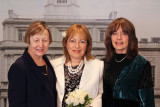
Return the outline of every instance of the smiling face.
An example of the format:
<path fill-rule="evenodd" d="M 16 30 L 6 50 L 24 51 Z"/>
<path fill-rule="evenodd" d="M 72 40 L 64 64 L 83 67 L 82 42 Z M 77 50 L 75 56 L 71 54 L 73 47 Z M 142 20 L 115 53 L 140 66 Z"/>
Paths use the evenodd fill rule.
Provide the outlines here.
<path fill-rule="evenodd" d="M 42 58 L 43 55 L 47 52 L 49 45 L 49 34 L 47 30 L 44 30 L 44 31 L 30 36 L 30 42 L 28 48 L 28 53 L 33 57 L 31 58 L 36 58 L 37 59 Z"/>
<path fill-rule="evenodd" d="M 71 60 L 82 60 L 84 56 L 86 51 L 87 43 L 86 37 L 79 32 L 74 32 L 76 33 L 72 33 L 74 34 L 70 36 L 67 41 L 66 47 L 67 49 Z"/>
<path fill-rule="evenodd" d="M 111 34 L 111 39 L 113 47 L 115 48 L 115 52 L 118 54 L 126 54 L 127 52 L 129 38 L 127 33 L 123 32 L 121 27 L 120 26 L 116 32 L 113 32 L 112 36 Z"/>

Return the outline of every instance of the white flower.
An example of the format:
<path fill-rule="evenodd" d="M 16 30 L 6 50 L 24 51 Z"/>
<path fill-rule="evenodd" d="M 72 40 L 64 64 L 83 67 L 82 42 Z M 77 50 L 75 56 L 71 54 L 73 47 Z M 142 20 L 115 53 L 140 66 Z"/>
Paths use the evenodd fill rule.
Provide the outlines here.
<path fill-rule="evenodd" d="M 74 98 L 74 100 L 73 105 L 76 106 L 79 104 L 79 99 L 78 98 Z"/>
<path fill-rule="evenodd" d="M 63 39 L 64 38 L 66 37 L 66 31 L 62 32 Z"/>
<path fill-rule="evenodd" d="M 92 99 L 90 98 L 89 97 L 88 93 L 82 90 L 78 89 L 74 90 L 76 91 L 71 92 L 67 95 L 68 97 L 65 102 L 67 102 L 65 103 L 72 107 L 79 106 L 82 104 L 84 104 L 86 106 L 91 103 Z M 70 105 L 74 104 L 73 105 L 73 106 Z"/>
<path fill-rule="evenodd" d="M 74 102 L 74 98 L 71 96 L 67 98 L 66 101 L 67 104 L 72 104 Z"/>
<path fill-rule="evenodd" d="M 80 96 L 79 101 L 80 104 L 84 104 L 85 100 L 84 97 Z"/>
<path fill-rule="evenodd" d="M 83 97 L 84 97 L 89 94 L 86 92 L 84 92 L 80 95 Z"/>

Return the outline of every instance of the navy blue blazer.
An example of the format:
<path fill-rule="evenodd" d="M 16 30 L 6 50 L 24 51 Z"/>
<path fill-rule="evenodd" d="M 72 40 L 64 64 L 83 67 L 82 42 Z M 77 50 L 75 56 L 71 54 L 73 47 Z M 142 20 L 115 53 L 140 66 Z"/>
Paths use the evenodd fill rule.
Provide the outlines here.
<path fill-rule="evenodd" d="M 38 68 L 36 64 L 29 54 L 27 53 L 28 49 L 26 49 L 22 56 L 15 61 L 15 63 L 13 63 L 8 73 L 8 77 L 9 83 L 8 91 L 9 107 L 56 107 L 57 105 L 57 99 L 56 82 L 56 78 L 54 70 L 50 63 L 48 59 L 45 55 L 43 57 L 49 69 L 52 71 L 53 75 L 53 76 L 50 82 L 53 83 L 52 88 L 51 87 L 49 84 L 47 77 L 48 76 L 43 75 L 43 73 Z"/>

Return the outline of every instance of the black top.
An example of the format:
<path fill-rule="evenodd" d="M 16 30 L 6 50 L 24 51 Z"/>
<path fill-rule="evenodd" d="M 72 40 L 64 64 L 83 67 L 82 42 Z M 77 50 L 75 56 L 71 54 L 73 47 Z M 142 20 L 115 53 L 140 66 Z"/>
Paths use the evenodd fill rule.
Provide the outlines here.
<path fill-rule="evenodd" d="M 84 64 L 81 70 L 74 74 L 72 74 L 68 71 L 68 67 L 67 66 L 66 67 L 64 63 L 64 67 L 65 81 L 65 92 L 64 97 L 62 103 L 62 107 L 67 107 L 67 103 L 66 105 L 65 101 L 68 97 L 67 96 L 69 93 L 70 92 L 74 91 L 75 89 L 79 89 L 80 82 L 82 75 L 84 67 Z M 75 69 L 79 66 L 77 64 L 76 66 L 75 66 L 71 68 Z"/>
<path fill-rule="evenodd" d="M 115 82 L 119 76 L 122 71 L 122 69 L 126 66 L 130 65 L 133 60 L 130 60 L 126 58 L 122 61 L 120 62 L 116 62 L 117 59 L 119 61 L 123 59 L 125 56 L 125 54 L 115 54 L 115 55 L 114 59 L 113 57 L 110 64 L 110 68 L 108 72 L 109 72 L 109 80 L 113 87 L 115 83 Z M 147 60 L 147 62 L 144 67 L 143 69 L 145 69 L 142 71 L 145 71 L 141 78 L 140 82 L 139 83 L 139 89 L 144 88 L 151 88 L 153 87 L 152 78 L 150 74 L 151 72 L 151 66 L 149 62 Z M 116 60 L 115 59 L 116 57 Z"/>
<path fill-rule="evenodd" d="M 46 65 L 43 66 L 37 66 L 37 68 L 38 68 L 40 72 L 38 72 L 44 75 L 44 74 L 48 74 L 46 75 L 45 76 L 49 85 L 52 91 L 53 89 L 54 91 L 55 86 L 54 88 L 54 82 L 53 84 L 54 80 L 54 77 L 53 79 L 54 75 L 50 67 L 48 67 L 47 65 L 45 66 Z M 48 70 L 46 73 L 46 67 L 47 66 L 47 71 Z"/>
<path fill-rule="evenodd" d="M 125 67 L 125 66 L 129 66 L 132 62 L 134 60 L 132 60 L 125 58 L 125 54 L 115 54 L 115 55 L 108 64 L 104 59 L 104 72 L 105 72 L 103 76 L 104 76 L 103 82 L 105 82 L 105 84 L 103 84 L 103 88 L 102 103 L 102 107 L 140 107 L 140 102 L 135 101 L 126 99 L 118 99 L 113 97 L 113 88 L 115 84 L 115 83 L 119 77 L 119 76 Z M 142 89 L 153 88 L 152 78 L 151 71 L 151 66 L 149 62 L 147 61 L 144 66 L 142 71 L 146 71 L 141 75 L 139 82 L 138 83 L 138 89 Z M 107 83 L 106 83 L 105 79 L 106 80 L 107 78 Z M 139 99 L 139 96 L 136 97 Z"/>

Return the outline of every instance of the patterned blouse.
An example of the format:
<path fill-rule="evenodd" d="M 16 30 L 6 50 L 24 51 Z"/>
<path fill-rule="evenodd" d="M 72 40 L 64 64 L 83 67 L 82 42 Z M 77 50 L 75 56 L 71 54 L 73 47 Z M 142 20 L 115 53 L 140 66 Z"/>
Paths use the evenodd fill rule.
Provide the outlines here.
<path fill-rule="evenodd" d="M 84 64 L 81 70 L 79 71 L 77 71 L 79 72 L 75 74 L 71 74 L 68 69 L 68 66 L 64 65 L 64 69 L 65 83 L 65 92 L 62 103 L 62 107 L 67 107 L 67 103 L 66 105 L 65 101 L 67 98 L 67 94 L 70 92 L 74 91 L 74 90 L 79 88 L 79 86 L 80 82 L 84 67 Z M 78 66 L 78 65 L 71 68 L 76 69 Z"/>

